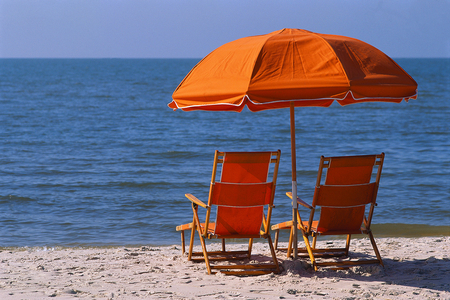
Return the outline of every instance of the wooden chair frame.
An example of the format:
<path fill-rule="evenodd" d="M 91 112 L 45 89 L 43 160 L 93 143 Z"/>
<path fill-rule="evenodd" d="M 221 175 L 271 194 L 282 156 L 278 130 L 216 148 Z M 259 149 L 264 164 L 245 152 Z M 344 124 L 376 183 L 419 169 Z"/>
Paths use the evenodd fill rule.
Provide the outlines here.
<path fill-rule="evenodd" d="M 270 197 L 270 202 L 266 208 L 267 212 L 263 216 L 262 228 L 258 235 L 218 235 L 214 233 L 214 223 L 210 220 L 212 212 L 212 208 L 217 205 L 211 204 L 219 165 L 224 163 L 224 155 L 228 152 L 220 152 L 216 150 L 215 154 L 209 194 L 208 205 L 191 194 L 184 194 L 191 201 L 193 214 L 193 219 L 191 223 L 177 226 L 176 230 L 181 232 L 181 241 L 183 255 L 185 252 L 185 230 L 190 230 L 191 234 L 190 237 L 188 257 L 188 261 L 205 261 L 208 274 L 214 274 L 216 269 L 227 275 L 258 275 L 272 273 L 279 273 L 280 271 L 270 233 L 270 223 L 272 211 L 274 207 L 273 203 L 280 159 L 281 151 L 267 152 L 271 154 L 270 162 L 273 166 L 272 175 L 272 191 Z M 251 255 L 253 240 L 255 238 L 263 238 L 268 240 L 273 263 L 220 265 L 214 265 L 210 262 L 217 261 L 225 261 L 250 259 Z M 248 249 L 245 251 L 226 251 L 225 239 L 235 239 L 238 238 L 249 238 Z M 222 251 L 208 251 L 206 245 L 206 239 L 221 239 L 222 247 Z M 202 252 L 193 252 L 194 240 L 195 232 L 197 232 L 202 246 Z M 206 215 L 204 224 L 200 220 L 198 210 L 199 206 L 206 209 Z M 261 152 L 245 152 L 249 154 Z"/>
<path fill-rule="evenodd" d="M 319 169 L 316 184 L 316 188 L 312 205 L 310 205 L 297 196 L 297 225 L 302 234 L 305 245 L 305 247 L 298 248 L 298 253 L 302 254 L 298 257 L 309 257 L 315 271 L 320 266 L 326 267 L 335 266 L 339 268 L 367 264 L 378 264 L 384 266 L 371 229 L 371 225 L 374 209 L 377 204 L 376 200 L 385 154 L 383 153 L 377 155 L 372 155 L 375 159 L 374 167 L 377 166 L 376 178 L 374 183 L 367 183 L 373 185 L 373 194 L 369 206 L 368 215 L 364 214 L 363 223 L 362 221 L 360 232 L 331 232 L 333 233 L 320 232 L 317 227 L 318 221 L 314 221 L 314 217 L 316 209 L 315 200 L 317 199 L 318 189 L 322 186 L 321 182 L 324 169 L 329 168 L 330 162 L 333 157 L 321 157 Z M 367 234 L 370 240 L 377 259 L 363 260 L 350 260 L 329 262 L 325 261 L 318 262 L 315 258 L 340 257 L 348 257 L 351 238 L 352 234 Z M 271 226 L 276 232 L 274 244 L 276 250 L 287 250 L 287 257 L 291 256 L 293 249 L 293 233 L 294 235 L 293 221 L 289 221 Z M 347 235 L 345 248 L 330 248 L 322 249 L 316 248 L 317 237 L 320 235 Z M 284 249 L 278 248 L 279 231 L 283 229 L 290 230 L 288 248 Z M 302 221 L 298 208 L 298 204 L 310 210 L 308 221 Z M 364 156 L 351 156 L 348 158 L 361 158 L 370 156 L 366 155 Z M 292 193 L 288 191 L 287 196 L 292 199 Z M 312 247 L 309 239 L 312 238 Z"/>

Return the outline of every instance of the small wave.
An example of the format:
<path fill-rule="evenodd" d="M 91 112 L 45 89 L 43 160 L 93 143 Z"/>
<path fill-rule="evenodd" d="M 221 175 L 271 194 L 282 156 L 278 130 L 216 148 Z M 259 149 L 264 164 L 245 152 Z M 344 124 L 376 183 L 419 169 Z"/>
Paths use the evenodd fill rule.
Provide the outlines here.
<path fill-rule="evenodd" d="M 121 182 L 117 183 L 111 183 L 108 185 L 115 186 L 137 188 L 150 188 L 159 187 L 159 188 L 171 186 L 174 184 L 170 182 L 139 182 L 141 183 L 135 182 Z"/>
<path fill-rule="evenodd" d="M 158 153 L 158 155 L 163 157 L 166 158 L 192 158 L 201 157 L 202 155 L 202 153 L 193 152 L 187 151 L 180 151 L 172 150 L 174 151 L 169 151 L 162 153 Z"/>
<path fill-rule="evenodd" d="M 14 202 L 24 203 L 29 202 L 34 202 L 35 200 L 35 199 L 27 197 L 24 197 L 12 195 L 7 195 L 5 196 L 0 196 L 0 203 L 4 203 L 9 202 L 7 203 Z"/>
<path fill-rule="evenodd" d="M 94 95 L 91 97 L 95 98 L 104 99 L 109 99 L 114 97 L 111 95 Z"/>

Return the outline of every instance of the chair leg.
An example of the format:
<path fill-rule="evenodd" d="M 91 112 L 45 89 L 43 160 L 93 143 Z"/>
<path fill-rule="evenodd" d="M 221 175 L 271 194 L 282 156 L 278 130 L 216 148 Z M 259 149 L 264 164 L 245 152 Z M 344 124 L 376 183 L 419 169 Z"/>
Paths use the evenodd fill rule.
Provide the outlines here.
<path fill-rule="evenodd" d="M 278 228 L 275 232 L 275 236 L 274 247 L 275 250 L 278 250 L 278 242 L 279 234 L 279 230 Z"/>
<path fill-rule="evenodd" d="M 251 254 L 253 242 L 253 238 L 250 238 L 249 241 L 248 253 L 248 257 L 249 259 L 251 258 Z"/>
<path fill-rule="evenodd" d="M 211 274 L 211 268 L 210 264 L 206 247 L 205 239 L 204 238 L 199 231 L 199 235 L 202 247 L 204 258 L 207 269 L 208 274 Z"/>
<path fill-rule="evenodd" d="M 273 261 L 276 267 L 277 273 L 280 273 L 279 265 L 278 262 L 275 252 L 272 242 L 270 234 L 269 233 L 268 238 L 269 245 L 271 252 Z"/>
<path fill-rule="evenodd" d="M 371 231 L 369 231 L 369 237 L 375 253 L 377 257 L 378 260 L 383 267 L 384 267 L 384 265 L 380 254 L 375 242 L 375 240 Z"/>
<path fill-rule="evenodd" d="M 306 233 L 303 233 L 303 237 L 307 251 L 309 255 L 314 271 L 316 271 L 318 270 L 317 266 L 312 249 L 311 248 L 310 243 L 308 238 L 309 237 L 304 234 Z"/>
<path fill-rule="evenodd" d="M 350 242 L 351 238 L 351 234 L 348 234 L 347 236 L 346 245 L 345 256 L 348 256 L 349 252 Z"/>
<path fill-rule="evenodd" d="M 185 254 L 185 237 L 184 230 L 181 230 L 181 238 L 182 250 L 182 254 Z"/>
<path fill-rule="evenodd" d="M 193 224 L 193 228 L 192 226 L 191 232 L 189 248 L 188 260 L 189 262 L 192 258 L 192 256 L 193 250 L 194 242 L 196 227 L 197 226 L 194 220 Z"/>
<path fill-rule="evenodd" d="M 194 238 L 193 238 L 195 230 L 196 229 L 198 233 L 200 240 L 202 248 L 204 258 L 207 269 L 208 274 L 211 274 L 211 268 L 210 264 L 206 247 L 205 239 L 202 233 L 201 223 L 200 222 L 197 211 L 198 207 L 198 206 L 194 204 L 192 205 L 194 217 L 193 218 L 193 225 L 191 238 L 190 253 L 191 256 L 191 250 L 193 247 Z M 206 235 L 207 228 L 205 228 L 205 233 Z"/>
<path fill-rule="evenodd" d="M 315 249 L 316 249 L 317 237 L 317 235 L 315 234 L 313 234 L 313 241 L 312 248 Z"/>

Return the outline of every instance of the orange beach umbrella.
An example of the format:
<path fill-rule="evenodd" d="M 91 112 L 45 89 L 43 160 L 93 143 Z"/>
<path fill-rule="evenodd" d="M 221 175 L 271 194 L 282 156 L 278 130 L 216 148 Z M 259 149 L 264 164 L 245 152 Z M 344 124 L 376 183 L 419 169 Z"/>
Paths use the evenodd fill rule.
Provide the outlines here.
<path fill-rule="evenodd" d="M 252 111 L 290 107 L 291 129 L 292 191 L 294 200 L 297 194 L 294 107 L 313 106 L 329 107 L 335 100 L 342 105 L 366 102 L 399 102 L 417 98 L 417 83 L 406 72 L 384 53 L 369 44 L 353 38 L 342 36 L 316 33 L 299 29 L 283 29 L 267 34 L 242 38 L 223 45 L 206 56 L 191 70 L 179 85 L 173 94 L 173 100 L 169 105 L 171 109 L 219 111 L 241 111 L 246 106 Z M 293 199 L 293 219 L 296 223 L 296 203 Z M 295 258 L 297 254 L 296 248 L 294 254 Z M 298 227 L 294 224 L 295 232 Z"/>

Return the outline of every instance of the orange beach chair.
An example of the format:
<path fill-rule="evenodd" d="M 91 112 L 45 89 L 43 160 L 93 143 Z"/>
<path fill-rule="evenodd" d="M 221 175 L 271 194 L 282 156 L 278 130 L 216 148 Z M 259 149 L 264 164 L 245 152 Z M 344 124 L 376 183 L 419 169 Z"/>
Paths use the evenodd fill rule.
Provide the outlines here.
<path fill-rule="evenodd" d="M 190 194 L 185 195 L 192 203 L 193 219 L 191 223 L 177 226 L 176 230 L 181 231 L 182 251 L 185 252 L 185 245 L 184 230 L 191 230 L 188 260 L 197 261 L 205 261 L 208 274 L 213 274 L 215 269 L 228 275 L 255 275 L 280 272 L 269 230 L 278 170 L 280 159 L 280 150 L 273 152 L 220 152 L 216 150 L 209 194 L 209 198 L 207 204 Z M 263 238 L 268 240 L 273 262 L 269 262 L 219 265 L 210 263 L 214 261 L 248 260 L 251 256 L 253 238 Z M 225 246 L 225 239 L 236 239 L 240 238 L 249 239 L 248 249 L 244 251 L 226 251 Z M 220 239 L 222 243 L 222 251 L 208 251 L 205 239 Z M 196 230 L 199 236 L 203 252 L 193 252 L 194 238 Z M 199 206 L 206 209 L 206 216 L 204 224 L 200 222 L 198 210 Z M 210 221 L 215 211 L 215 222 Z M 219 180 L 215 179 L 221 173 Z"/>
<path fill-rule="evenodd" d="M 321 157 L 312 206 L 297 197 L 297 206 L 302 205 L 310 210 L 309 221 L 302 221 L 299 212 L 297 216 L 297 225 L 302 234 L 306 247 L 297 249 L 301 257 L 309 257 L 315 271 L 320 266 L 347 266 L 378 263 L 384 266 L 370 227 L 376 200 L 385 153 L 377 155 L 334 157 Z M 316 258 L 327 257 L 348 257 L 351 236 L 355 234 L 368 234 L 377 259 L 352 259 L 332 261 L 317 261 Z M 331 248 L 321 249 L 315 248 L 318 235 L 347 235 L 346 248 Z M 291 229 L 287 253 L 287 257 L 291 255 L 293 247 L 293 222 L 289 221 L 271 226 L 276 231 L 275 242 L 275 249 L 278 249 L 279 229 Z M 315 211 L 320 208 L 319 220 L 314 220 Z M 325 175 L 323 169 L 327 169 L 324 183 L 322 184 L 322 175 Z M 292 192 L 286 193 L 292 200 Z M 370 207 L 366 215 L 366 206 Z M 312 236 L 312 247 L 309 241 Z M 372 174 L 376 168 L 376 174 Z M 376 178 L 371 182 L 372 177 Z"/>

